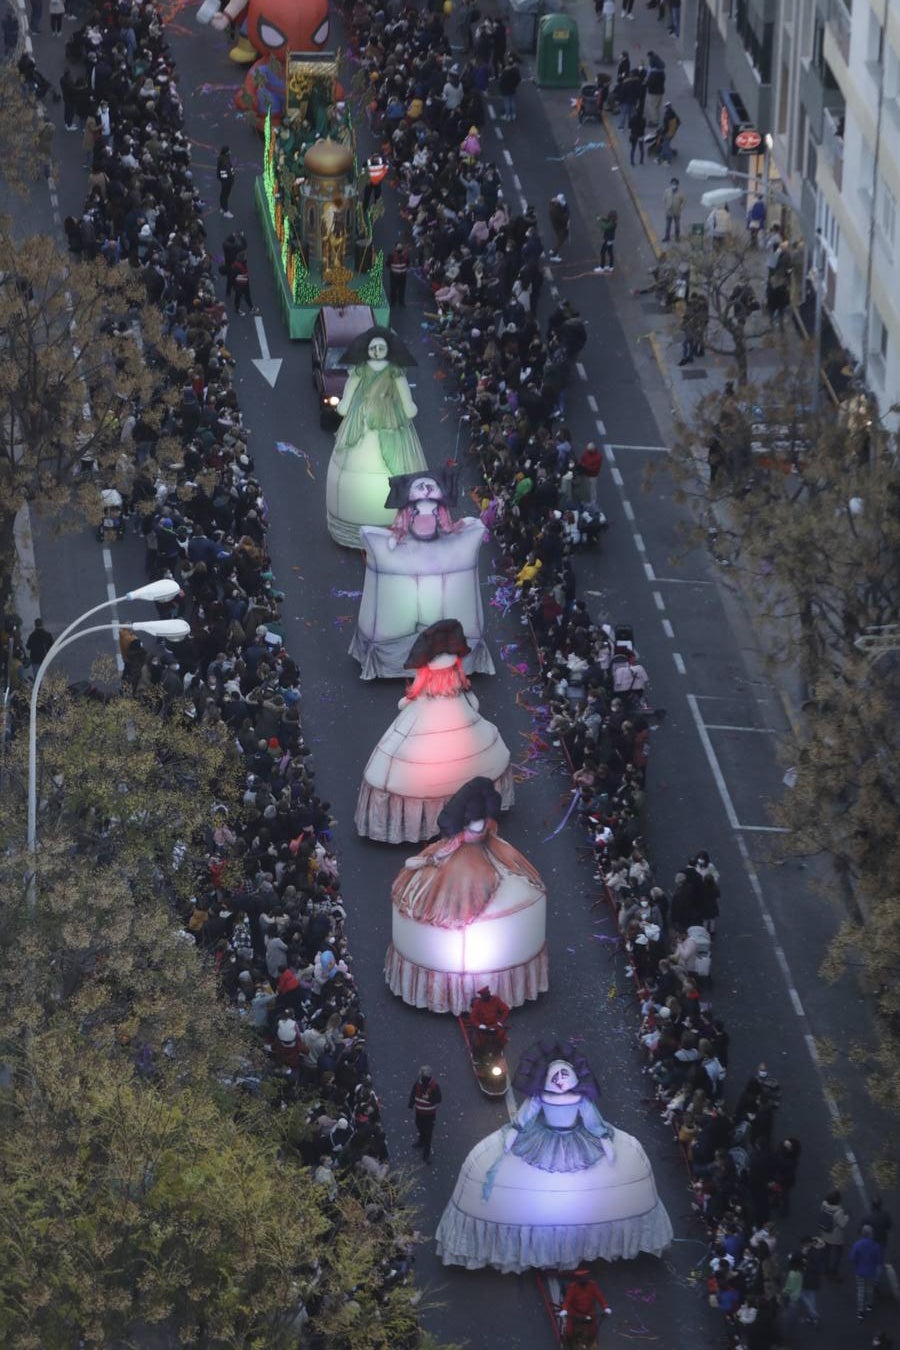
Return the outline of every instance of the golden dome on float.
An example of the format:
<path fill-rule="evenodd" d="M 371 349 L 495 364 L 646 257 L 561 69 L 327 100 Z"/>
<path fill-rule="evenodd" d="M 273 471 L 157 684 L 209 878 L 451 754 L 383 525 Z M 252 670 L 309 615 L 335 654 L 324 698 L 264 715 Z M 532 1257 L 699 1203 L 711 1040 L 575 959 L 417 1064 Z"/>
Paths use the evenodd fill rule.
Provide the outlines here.
<path fill-rule="evenodd" d="M 325 138 L 317 141 L 308 149 L 304 157 L 304 164 L 307 171 L 317 177 L 335 178 L 350 174 L 353 166 L 353 153 L 350 148 L 330 138 Z"/>

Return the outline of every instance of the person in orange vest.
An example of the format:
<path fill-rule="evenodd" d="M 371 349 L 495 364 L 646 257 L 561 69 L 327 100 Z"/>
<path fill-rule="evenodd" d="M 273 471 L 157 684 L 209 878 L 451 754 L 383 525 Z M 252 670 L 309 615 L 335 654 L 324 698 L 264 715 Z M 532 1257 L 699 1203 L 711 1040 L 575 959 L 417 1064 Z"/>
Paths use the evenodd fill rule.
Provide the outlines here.
<path fill-rule="evenodd" d="M 443 1101 L 440 1086 L 432 1074 L 430 1066 L 423 1064 L 410 1092 L 408 1108 L 414 1110 L 414 1118 L 418 1137 L 413 1146 L 423 1148 L 423 1160 L 428 1162 L 431 1156 L 433 1132 L 435 1124 L 437 1107 Z"/>
<path fill-rule="evenodd" d="M 565 1337 L 568 1342 L 572 1342 L 580 1337 L 590 1345 L 592 1338 L 592 1324 L 596 1325 L 595 1308 L 599 1308 L 604 1315 L 610 1315 L 612 1311 L 597 1283 L 591 1278 L 590 1271 L 583 1267 L 576 1270 L 574 1280 L 568 1287 L 563 1304 L 566 1324 Z"/>

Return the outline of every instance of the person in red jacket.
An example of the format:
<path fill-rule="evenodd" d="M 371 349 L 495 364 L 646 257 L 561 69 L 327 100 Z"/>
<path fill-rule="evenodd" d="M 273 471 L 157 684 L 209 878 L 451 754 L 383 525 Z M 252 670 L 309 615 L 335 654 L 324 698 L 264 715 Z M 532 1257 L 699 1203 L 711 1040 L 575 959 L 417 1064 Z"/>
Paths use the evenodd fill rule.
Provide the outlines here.
<path fill-rule="evenodd" d="M 502 1050 L 508 1042 L 508 1036 L 504 1024 L 510 1012 L 510 1007 L 486 985 L 478 991 L 470 1006 L 469 1023 L 472 1030 L 473 1045 L 476 1052 L 491 1046 Z M 478 1030 L 483 1026 L 489 1029 L 490 1034 Z"/>
<path fill-rule="evenodd" d="M 592 506 L 597 507 L 597 483 L 603 464 L 603 455 L 595 443 L 591 441 L 587 444 L 578 461 L 579 472 L 586 486 L 588 503 Z"/>
<path fill-rule="evenodd" d="M 604 1315 L 610 1315 L 611 1309 L 599 1287 L 592 1278 L 588 1269 L 583 1267 L 576 1270 L 574 1280 L 568 1287 L 563 1304 L 566 1326 L 565 1336 L 567 1342 L 578 1342 L 589 1345 L 594 1344 L 596 1333 L 596 1319 L 595 1308 L 599 1308 Z"/>

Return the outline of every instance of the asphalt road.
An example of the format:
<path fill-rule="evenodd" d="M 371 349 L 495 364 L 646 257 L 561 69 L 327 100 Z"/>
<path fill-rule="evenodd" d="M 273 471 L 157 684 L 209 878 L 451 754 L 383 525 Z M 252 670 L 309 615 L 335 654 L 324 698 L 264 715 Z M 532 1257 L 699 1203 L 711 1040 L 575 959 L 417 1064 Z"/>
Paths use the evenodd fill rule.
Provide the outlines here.
<path fill-rule="evenodd" d="M 715 950 L 713 998 L 734 1036 L 729 1099 L 761 1059 L 786 1086 L 778 1129 L 801 1137 L 804 1153 L 793 1218 L 785 1223 L 783 1250 L 806 1229 L 845 1145 L 835 1140 L 808 1037 L 846 1046 L 866 1038 L 866 1006 L 851 982 L 827 989 L 816 971 L 836 914 L 813 895 L 808 874 L 795 863 L 778 865 L 766 804 L 782 791 L 776 741 L 786 726 L 779 693 L 739 604 L 697 551 L 679 558 L 681 510 L 663 467 L 669 422 L 665 393 L 644 338 L 652 320 L 627 295 L 650 261 L 598 129 L 578 141 L 565 94 L 540 94 L 529 84 L 522 91 L 520 121 L 498 140 L 496 122 L 485 134 L 485 152 L 499 164 L 514 207 L 521 196 L 541 209 L 561 189 L 574 205 L 573 245 L 558 282 L 591 323 L 583 374 L 570 389 L 570 423 L 579 442 L 602 434 L 608 451 L 601 492 L 611 525 L 603 555 L 579 556 L 575 570 L 595 616 L 632 622 L 665 724 L 652 738 L 648 848 L 664 885 L 693 850 L 707 847 L 723 874 L 723 918 Z M 284 592 L 287 639 L 302 668 L 304 724 L 322 793 L 333 803 L 354 965 L 369 1018 L 370 1050 L 395 1164 L 406 1174 L 426 1241 L 419 1250 L 418 1271 L 443 1306 L 426 1315 L 435 1333 L 479 1347 L 548 1347 L 554 1337 L 533 1278 L 446 1270 L 437 1263 L 430 1238 L 464 1155 L 504 1117 L 477 1089 L 454 1021 L 408 1009 L 385 990 L 381 966 L 390 928 L 389 887 L 408 851 L 356 839 L 351 819 L 362 766 L 402 695 L 399 682 L 362 683 L 347 651 L 355 616 L 362 575 L 360 558 L 333 545 L 325 528 L 324 479 L 332 438 L 319 429 L 306 346 L 284 338 L 251 202 L 252 178 L 260 163 L 260 141 L 230 108 L 239 79 L 221 39 L 195 27 L 187 10 L 170 25 L 201 193 L 214 204 L 213 168 L 220 143 L 229 142 L 238 171 L 231 223 L 210 210 L 207 228 L 214 253 L 233 224 L 247 230 L 254 297 L 261 308 L 271 354 L 285 363 L 272 391 L 250 363 L 260 352 L 252 319 L 236 320 L 228 337 L 238 361 L 238 390 L 270 509 L 272 561 Z M 644 1091 L 634 1047 L 635 1005 L 622 971 L 608 957 L 611 922 L 596 908 L 581 838 L 569 828 L 547 842 L 568 802 L 568 781 L 553 752 L 534 758 L 502 831 L 540 868 L 550 892 L 550 993 L 515 1014 L 511 1057 L 549 1031 L 578 1035 L 604 1086 L 603 1114 L 645 1142 L 677 1239 L 666 1258 L 603 1268 L 598 1277 L 616 1313 L 603 1328 L 605 1346 L 720 1344 L 722 1331 L 690 1276 L 705 1248 L 690 1212 L 684 1168 Z M 143 579 L 141 551 L 131 537 L 104 553 L 87 532 L 58 538 L 36 523 L 42 613 L 51 632 L 102 597 L 107 584 L 120 594 Z M 413 379 L 421 441 L 434 465 L 451 455 L 459 425 L 440 378 L 423 307 L 425 292 L 411 280 L 408 307 L 393 318 L 419 360 Z M 498 723 L 517 761 L 528 752 L 530 679 L 498 661 L 498 675 L 475 683 L 483 714 Z M 444 1088 L 433 1166 L 426 1168 L 412 1151 L 406 1098 L 416 1067 L 429 1060 Z M 814 1342 L 822 1348 L 863 1344 L 848 1291 L 825 1291 L 826 1323 Z M 614 277 L 594 277 L 593 217 L 610 204 L 620 210 L 620 260 Z M 58 194 L 62 215 L 81 204 L 84 184 L 77 137 L 59 132 Z M 854 1147 L 867 1158 L 881 1129 L 847 1070 L 843 1083 L 853 1105 Z M 530 659 L 517 613 L 489 608 L 491 648 L 518 643 L 509 665 Z M 38 38 L 38 62 L 50 75 L 61 70 L 61 44 Z M 39 191 L 20 216 L 28 230 L 45 225 L 48 208 Z M 485 601 L 490 607 L 499 562 L 486 547 L 483 572 Z M 299 446 L 309 461 L 277 454 L 277 440 Z M 662 471 L 645 492 L 645 469 L 662 461 Z M 844 1194 L 857 1214 L 861 1203 L 851 1183 Z"/>

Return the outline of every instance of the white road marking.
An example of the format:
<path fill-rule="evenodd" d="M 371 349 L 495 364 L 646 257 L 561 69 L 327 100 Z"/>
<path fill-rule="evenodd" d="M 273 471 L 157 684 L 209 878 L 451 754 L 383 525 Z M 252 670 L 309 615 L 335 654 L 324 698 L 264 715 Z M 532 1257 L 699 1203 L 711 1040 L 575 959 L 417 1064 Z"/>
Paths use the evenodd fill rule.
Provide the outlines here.
<path fill-rule="evenodd" d="M 611 475 L 616 486 L 620 488 L 624 487 L 624 480 L 620 470 L 614 466 L 611 469 Z"/>
<path fill-rule="evenodd" d="M 503 130 L 499 127 L 494 127 L 494 133 L 498 141 L 502 143 L 504 139 L 504 135 Z"/>
<path fill-rule="evenodd" d="M 699 709 L 698 701 L 695 695 L 687 694 L 687 702 L 693 719 L 717 789 L 729 823 L 732 829 L 736 831 L 739 829 L 739 821 L 722 771 L 706 726 Z"/>
<path fill-rule="evenodd" d="M 508 148 L 503 149 L 503 157 L 508 166 L 512 167 L 512 156 Z"/>
<path fill-rule="evenodd" d="M 645 554 L 647 550 L 643 537 L 639 532 L 635 532 L 633 535 L 634 542 L 636 547 L 640 553 Z"/>
<path fill-rule="evenodd" d="M 660 577 L 656 579 L 661 583 L 672 584 L 681 584 L 703 586 L 711 586 L 715 584 L 709 580 L 703 580 L 681 577 Z"/>
<path fill-rule="evenodd" d="M 635 514 L 634 509 L 629 500 L 625 499 L 623 502 L 623 509 L 627 519 L 631 522 L 634 522 L 635 518 Z"/>
<path fill-rule="evenodd" d="M 661 594 L 657 591 L 653 591 L 652 594 L 655 605 L 659 611 L 663 611 L 665 608 L 665 602 Z"/>
<path fill-rule="evenodd" d="M 588 394 L 586 401 L 591 412 L 596 413 L 598 412 L 598 404 L 596 398 L 593 394 Z"/>
<path fill-rule="evenodd" d="M 520 192 L 521 194 L 522 188 L 521 182 L 517 174 L 513 174 L 512 180 L 515 191 Z"/>
<path fill-rule="evenodd" d="M 748 879 L 768 934 L 774 938 L 776 931 L 774 920 L 766 900 L 759 877 L 744 839 L 738 833 L 736 841 Z M 820 1058 L 811 1032 L 804 1031 L 803 1039 L 819 1082 L 820 1089 L 830 1117 L 836 1124 L 841 1120 L 840 1110 L 824 1079 Z M 727 812 L 730 806 L 730 800 L 714 755 L 699 714 L 696 697 L 689 695 L 688 701 L 714 776 Z M 776 942 L 774 951 L 786 983 L 786 991 L 797 1015 L 807 1021 L 806 1015 L 798 995 L 783 948 Z M 854 1151 L 845 1147 L 844 1153 L 862 1204 L 868 1208 L 868 1198 L 864 1181 Z"/>
<path fill-rule="evenodd" d="M 488 113 L 491 120 L 496 120 L 497 115 L 496 110 L 494 106 L 488 103 Z"/>
<path fill-rule="evenodd" d="M 646 560 L 644 563 L 644 568 L 646 579 L 651 582 L 655 582 L 657 580 L 652 564 Z"/>
<path fill-rule="evenodd" d="M 679 652 L 675 652 L 673 655 L 673 660 L 677 670 L 680 675 L 685 676 L 686 674 L 686 667 L 683 659 Z"/>
<path fill-rule="evenodd" d="M 617 449 L 641 452 L 661 453 L 665 454 L 669 454 L 669 448 L 665 446 L 624 444 L 616 443 L 614 448 Z"/>
<path fill-rule="evenodd" d="M 669 639 L 674 640 L 674 631 L 671 622 L 667 617 L 662 620 L 662 625 L 664 633 Z"/>
<path fill-rule="evenodd" d="M 606 437 L 607 431 L 605 423 L 602 419 L 598 419 L 595 424 L 598 432 L 601 437 Z"/>
<path fill-rule="evenodd" d="M 750 732 L 764 734 L 777 735 L 778 733 L 773 729 L 765 727 L 757 727 L 726 724 L 710 724 L 706 724 L 708 730 L 732 732 Z"/>

